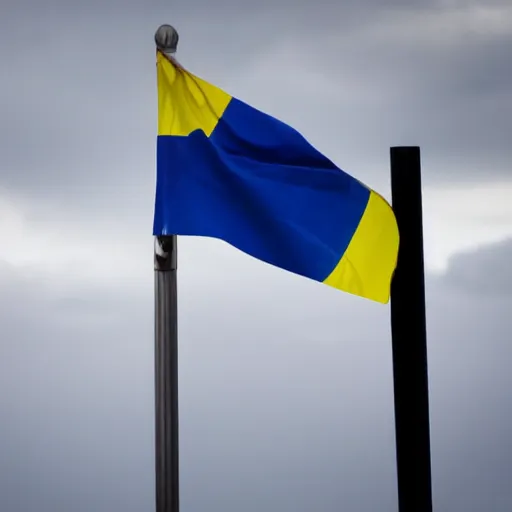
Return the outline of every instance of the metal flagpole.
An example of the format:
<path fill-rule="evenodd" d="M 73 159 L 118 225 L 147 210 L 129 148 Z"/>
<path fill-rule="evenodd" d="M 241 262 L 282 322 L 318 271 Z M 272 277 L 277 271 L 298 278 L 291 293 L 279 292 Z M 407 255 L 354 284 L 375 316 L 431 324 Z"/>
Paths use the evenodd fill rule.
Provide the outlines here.
<path fill-rule="evenodd" d="M 392 202 L 400 233 L 400 244 L 397 267 L 391 287 L 391 317 L 397 465 L 399 512 L 432 512 L 431 470 L 430 447 L 426 325 L 422 211 L 422 197 L 420 147 L 391 147 L 390 151 L 391 163 Z"/>
<path fill-rule="evenodd" d="M 177 320 L 177 236 L 172 236 L 155 237 L 154 261 L 155 279 L 155 451 L 156 489 L 156 512 L 179 512 L 179 437 L 178 433 L 179 421 L 178 398 L 178 343 Z M 167 54 L 175 54 L 178 42 L 178 35 L 175 29 L 168 25 L 163 25 L 155 32 L 155 44 L 160 51 Z"/>

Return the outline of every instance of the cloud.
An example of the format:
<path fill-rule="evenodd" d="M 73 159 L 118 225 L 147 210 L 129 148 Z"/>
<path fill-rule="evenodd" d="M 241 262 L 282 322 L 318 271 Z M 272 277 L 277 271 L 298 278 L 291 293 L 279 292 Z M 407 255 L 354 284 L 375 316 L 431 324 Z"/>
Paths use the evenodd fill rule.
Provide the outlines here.
<path fill-rule="evenodd" d="M 152 344 L 143 342 L 146 337 L 150 340 L 151 296 L 139 291 L 143 306 L 133 310 L 133 302 L 109 294 L 109 289 L 79 286 L 43 272 L 27 273 L 5 264 L 0 267 L 0 390 L 0 415 L 2 419 L 0 449 L 0 510 L 7 512 L 40 510 L 62 512 L 69 510 L 140 510 L 149 507 L 152 493 L 152 444 L 152 389 L 149 377 L 152 367 Z M 121 491 L 128 482 L 137 482 L 138 488 L 134 495 Z M 71 301 L 82 302 L 79 310 L 69 307 Z M 124 315 L 142 320 L 127 324 Z M 130 425 L 122 429 L 121 418 Z M 144 302 L 149 306 L 144 314 Z"/>
<path fill-rule="evenodd" d="M 124 211 L 150 204 L 154 185 L 156 119 L 153 32 L 162 21 L 173 21 L 181 31 L 180 58 L 188 67 L 244 99 L 296 126 L 318 147 L 359 178 L 379 186 L 387 182 L 388 147 L 395 144 L 422 145 L 426 183 L 497 180 L 510 175 L 509 152 L 511 74 L 503 64 L 510 52 L 512 12 L 507 4 L 396 2 L 391 3 L 361 2 L 295 7 L 284 1 L 266 5 L 228 2 L 190 7 L 188 3 L 178 3 L 171 12 L 155 2 L 139 7 L 134 3 L 119 4 L 114 18 L 115 1 L 107 2 L 102 12 L 96 4 L 81 7 L 80 16 L 65 5 L 54 1 L 44 14 L 27 0 L 8 9 L 8 28 L 2 35 L 2 62 L 10 70 L 0 89 L 1 134 L 1 185 L 11 191 L 35 197 L 43 195 L 76 211 Z M 229 14 L 230 31 L 220 31 L 216 21 Z M 19 38 L 19 23 L 32 38 Z M 10 50 L 16 40 L 16 53 Z M 37 55 L 32 40 L 37 40 Z"/>
<path fill-rule="evenodd" d="M 491 183 L 471 183 L 464 186 L 459 185 L 430 187 L 424 187 L 423 207 L 424 213 L 424 237 L 426 265 L 428 269 L 437 273 L 446 271 L 450 258 L 454 255 L 461 252 L 478 250 L 482 247 L 494 244 L 512 236 L 512 205 L 509 199 L 512 189 L 512 182 L 503 181 Z"/>
<path fill-rule="evenodd" d="M 197 275 L 198 264 L 183 259 L 180 268 L 180 364 L 182 507 L 218 510 L 277 508 L 284 510 L 309 510 L 315 503 L 324 510 L 346 509 L 366 511 L 396 509 L 392 374 L 388 308 L 344 294 L 259 263 L 218 243 L 211 243 L 213 265 Z M 152 286 L 150 275 L 141 286 L 77 281 L 65 275 L 26 274 L 13 266 L 1 269 L 0 319 L 2 338 L 0 349 L 0 411 L 3 433 L 0 439 L 0 508 L 6 512 L 21 510 L 69 510 L 73 503 L 80 503 L 78 510 L 137 510 L 153 507 Z M 512 417 L 505 413 L 510 379 L 508 368 L 511 299 L 455 289 L 448 280 L 429 278 L 427 287 L 434 497 L 439 510 L 509 510 L 512 500 L 506 481 L 512 455 L 508 440 Z M 228 262 L 218 257 L 232 254 Z"/>
<path fill-rule="evenodd" d="M 8 4 L 2 13 L 0 107 L 0 504 L 1 512 L 138 511 L 154 507 L 153 420 L 153 313 L 151 220 L 154 189 L 156 107 L 153 32 L 160 23 L 171 22 L 181 31 L 179 57 L 191 70 L 295 126 L 342 167 L 389 196 L 389 145 L 421 144 L 425 190 L 425 239 L 428 268 L 438 272 L 427 281 L 433 481 L 436 510 L 509 511 L 512 503 L 507 477 L 512 472 L 509 410 L 511 309 L 509 257 L 512 226 L 509 204 L 510 189 L 512 77 L 507 64 L 512 47 L 512 12 L 508 1 L 358 1 L 314 3 L 209 1 L 143 2 L 113 0 L 81 2 L 19 0 Z M 233 510 L 396 510 L 392 372 L 388 308 L 357 299 L 255 261 L 218 241 L 184 237 L 179 244 L 181 455 L 182 508 L 186 509 Z"/>
<path fill-rule="evenodd" d="M 483 294 L 512 295 L 512 239 L 510 238 L 492 245 L 455 255 L 450 260 L 446 276 L 447 282 L 461 289 Z"/>

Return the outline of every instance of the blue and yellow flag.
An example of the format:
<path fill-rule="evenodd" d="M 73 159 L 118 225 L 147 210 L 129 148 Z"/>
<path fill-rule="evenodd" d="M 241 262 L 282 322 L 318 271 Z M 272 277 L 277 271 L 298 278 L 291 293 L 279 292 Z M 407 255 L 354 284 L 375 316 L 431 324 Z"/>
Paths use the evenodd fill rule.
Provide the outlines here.
<path fill-rule="evenodd" d="M 153 235 L 192 235 L 218 238 L 260 260 L 353 294 L 384 303 L 389 301 L 391 280 L 396 264 L 400 236 L 391 206 L 379 195 L 343 171 L 315 149 L 293 128 L 231 96 L 222 90 L 187 71 L 173 59 L 157 51 L 158 115 L 157 161 L 157 181 Z"/>

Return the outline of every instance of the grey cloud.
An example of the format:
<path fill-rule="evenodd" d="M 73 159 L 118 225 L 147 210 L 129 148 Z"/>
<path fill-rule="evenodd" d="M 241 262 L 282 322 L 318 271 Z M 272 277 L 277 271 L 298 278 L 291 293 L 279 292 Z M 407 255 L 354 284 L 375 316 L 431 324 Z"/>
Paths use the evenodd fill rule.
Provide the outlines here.
<path fill-rule="evenodd" d="M 512 505 L 510 489 L 497 475 L 509 474 L 512 469 L 512 446 L 507 437 L 501 433 L 510 426 L 511 419 L 507 412 L 510 408 L 509 385 L 510 336 L 512 325 L 509 312 L 512 306 L 510 297 L 487 296 L 454 289 L 449 283 L 430 281 L 429 286 L 427 317 L 428 321 L 433 481 L 436 510 L 486 510 L 507 511 Z"/>
<path fill-rule="evenodd" d="M 423 148 L 426 181 L 511 178 L 508 136 L 510 129 L 510 76 L 504 63 L 512 45 L 511 35 L 468 33 L 455 42 L 450 40 L 450 27 L 439 27 L 439 37 L 419 38 L 406 26 L 408 18 L 420 28 L 432 15 L 445 13 L 442 3 L 406 3 L 348 2 L 341 7 L 330 4 L 291 8 L 290 3 L 237 3 L 229 30 L 220 30 L 218 21 L 235 6 L 231 1 L 193 7 L 182 2 L 168 10 L 165 4 L 145 3 L 143 10 L 133 2 L 118 4 L 112 0 L 99 10 L 97 4 L 84 4 L 74 12 L 75 5 L 52 2 L 45 10 L 27 1 L 9 6 L 6 30 L 2 32 L 2 62 L 9 72 L 1 87 L 1 185 L 33 196 L 43 195 L 76 210 L 130 211 L 153 195 L 155 154 L 154 134 L 156 115 L 152 33 L 160 22 L 171 21 L 182 31 L 180 58 L 193 70 L 296 126 L 319 148 L 334 158 L 341 166 L 366 181 L 382 181 L 388 167 L 387 152 L 390 145 L 419 143 Z M 317 74 L 318 92 L 313 85 L 295 94 L 286 84 L 301 84 L 301 74 L 309 70 Z M 277 91 L 270 89 L 265 77 L 275 75 Z M 340 92 L 328 96 L 321 91 L 326 87 Z M 259 66 L 259 76 L 251 78 L 253 66 Z"/>
<path fill-rule="evenodd" d="M 144 343 L 145 331 L 150 331 L 151 325 L 144 326 L 144 318 L 150 318 L 151 311 L 133 311 L 117 298 L 106 303 L 101 300 L 110 290 L 93 290 L 88 292 L 78 289 L 62 292 L 46 276 L 2 268 L 0 275 L 1 290 L 0 297 L 0 509 L 5 512 L 119 510 L 135 511 L 147 509 L 152 497 L 152 386 L 148 376 L 152 368 L 151 343 Z M 61 298 L 72 297 L 97 303 L 96 311 L 73 311 L 62 307 Z M 136 481 L 138 487 L 135 495 L 122 489 Z M 142 320 L 128 326 L 124 315 Z M 151 293 L 146 301 L 150 307 Z"/>
<path fill-rule="evenodd" d="M 338 380 L 339 364 L 325 365 L 314 346 L 305 347 L 311 334 L 276 333 L 284 324 L 263 324 L 247 313 L 261 304 L 261 298 L 230 301 L 206 299 L 203 288 L 188 281 L 189 293 L 184 293 L 181 312 L 182 358 L 182 428 L 183 508 L 209 506 L 213 511 L 229 508 L 296 505 L 305 510 L 315 502 L 333 511 L 340 500 L 358 503 L 370 510 L 373 497 L 368 496 L 358 476 L 370 462 L 376 492 L 391 511 L 393 506 L 393 478 L 385 461 L 393 461 L 392 447 L 385 442 L 391 434 L 389 416 L 382 405 L 363 411 L 373 424 L 383 413 L 389 426 L 376 433 L 367 427 L 364 438 L 375 450 L 371 461 L 357 460 L 357 445 L 366 428 L 357 428 L 357 417 L 338 417 L 330 427 L 331 401 L 347 400 L 342 407 L 349 414 L 355 396 L 349 394 L 349 379 Z M 62 308 L 62 299 L 88 300 L 98 297 L 100 306 L 113 290 L 76 288 L 65 293 L 43 284 L 40 276 L 27 275 L 25 279 L 10 269 L 2 278 L 0 385 L 2 426 L 0 468 L 0 508 L 6 512 L 18 510 L 68 510 L 78 501 L 78 510 L 138 510 L 152 507 L 152 324 L 150 287 L 130 294 L 117 290 L 126 300 L 114 297 L 97 310 L 95 317 L 71 314 L 68 308 Z M 300 377 L 313 357 L 324 366 L 321 379 Z M 341 431 L 342 449 L 333 438 L 317 437 L 316 430 L 331 432 L 331 428 Z M 278 360 L 275 351 L 281 352 L 289 342 L 298 344 L 288 357 Z M 366 401 L 382 391 L 361 389 L 355 394 Z M 330 469 L 333 463 L 337 478 L 345 475 L 345 486 L 332 488 L 334 476 Z M 309 492 L 303 484 L 291 496 L 289 492 L 297 482 L 308 482 Z M 329 352 L 336 348 L 328 338 L 322 343 Z M 256 345 L 241 342 L 249 333 Z M 295 315 L 292 305 L 286 314 L 290 320 Z M 233 298 L 233 285 L 224 287 Z M 233 320 L 241 315 L 247 322 Z M 324 314 L 334 318 L 332 309 Z M 33 482 L 28 492 L 26 480 Z M 347 458 L 355 459 L 349 468 Z"/>
<path fill-rule="evenodd" d="M 182 509 L 238 510 L 247 509 L 311 510 L 396 510 L 392 377 L 388 309 L 243 259 L 248 262 L 234 274 L 230 263 L 209 260 L 202 276 L 185 259 L 180 271 L 180 364 Z M 1 274 L 0 415 L 0 507 L 3 512 L 90 510 L 143 510 L 153 507 L 152 289 L 150 275 L 144 288 L 76 286 L 62 281 L 50 283 L 43 275 L 18 274 L 10 268 Z M 510 510 L 512 495 L 507 485 L 512 459 L 508 433 L 512 425 L 508 410 L 510 379 L 508 368 L 511 300 L 456 291 L 447 281 L 428 279 L 429 357 L 434 493 L 437 510 Z M 97 302 L 97 309 L 89 308 L 86 315 L 68 308 L 72 301 Z"/>
<path fill-rule="evenodd" d="M 1 12 L 0 55 L 5 70 L 0 87 L 0 186 L 33 201 L 27 219 L 33 226 L 54 214 L 56 203 L 66 212 L 68 229 L 79 231 L 84 211 L 103 235 L 105 214 L 123 224 L 118 236 L 140 239 L 151 221 L 156 121 L 153 32 L 160 23 L 170 21 L 181 31 L 180 59 L 196 72 L 295 125 L 344 168 L 365 179 L 387 177 L 389 145 L 422 144 L 425 182 L 510 179 L 510 74 L 505 63 L 511 47 L 510 33 L 465 33 L 454 41 L 451 26 L 440 23 L 437 32 L 417 34 L 432 14 L 447 12 L 445 2 L 356 2 L 292 5 L 288 2 L 133 2 L 30 2 L 12 2 Z M 193 256 L 180 259 L 180 305 L 182 502 L 183 510 L 340 510 L 396 511 L 392 381 L 388 310 L 266 267 L 209 252 L 199 269 Z M 153 381 L 151 264 L 148 257 L 147 285 L 134 289 L 128 278 L 121 285 L 79 285 L 64 277 L 0 266 L 0 508 L 1 512 L 138 511 L 153 508 Z M 504 292 L 511 272 L 506 267 L 509 244 L 455 257 L 443 279 L 428 279 L 428 312 L 434 493 L 437 510 L 510 511 L 512 502 L 507 476 L 512 470 L 509 437 L 512 421 L 509 415 L 511 300 Z"/>
<path fill-rule="evenodd" d="M 466 291 L 485 294 L 512 295 L 512 238 L 494 244 L 457 254 L 451 258 L 446 274 L 446 280 L 452 285 Z"/>

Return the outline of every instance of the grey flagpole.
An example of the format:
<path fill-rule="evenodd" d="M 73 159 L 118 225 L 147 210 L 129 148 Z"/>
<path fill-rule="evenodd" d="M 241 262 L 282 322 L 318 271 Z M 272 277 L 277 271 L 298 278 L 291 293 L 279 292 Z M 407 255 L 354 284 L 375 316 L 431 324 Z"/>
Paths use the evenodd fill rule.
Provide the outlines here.
<path fill-rule="evenodd" d="M 177 236 L 172 236 L 155 237 L 154 256 L 155 284 L 155 470 L 156 512 L 179 512 L 179 446 L 178 373 L 177 286 Z M 178 41 L 178 32 L 171 25 L 163 25 L 155 32 L 155 42 L 157 49 L 171 56 L 176 52 Z"/>

